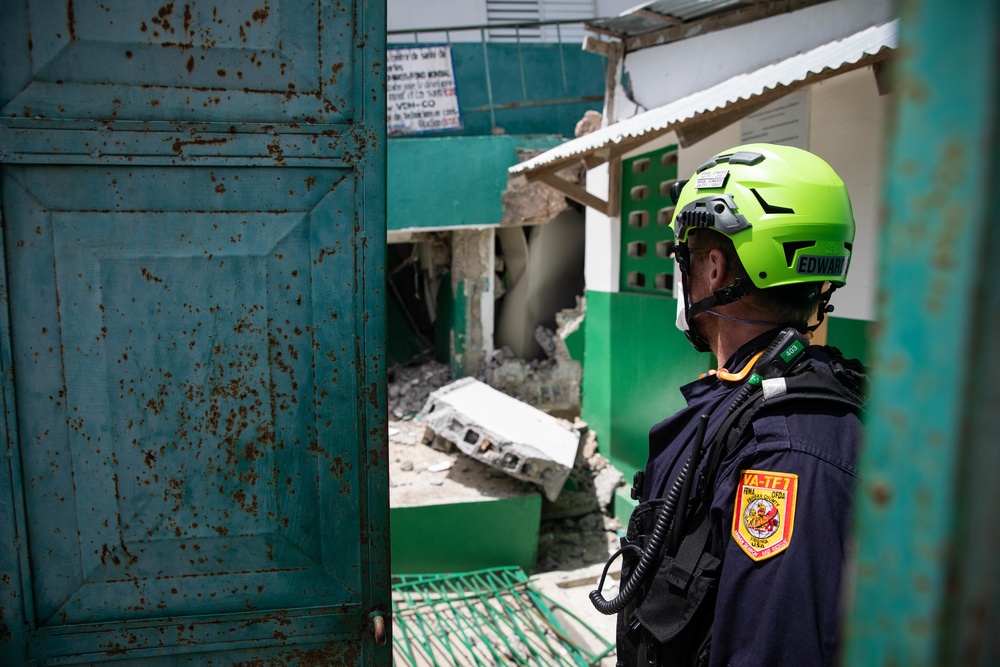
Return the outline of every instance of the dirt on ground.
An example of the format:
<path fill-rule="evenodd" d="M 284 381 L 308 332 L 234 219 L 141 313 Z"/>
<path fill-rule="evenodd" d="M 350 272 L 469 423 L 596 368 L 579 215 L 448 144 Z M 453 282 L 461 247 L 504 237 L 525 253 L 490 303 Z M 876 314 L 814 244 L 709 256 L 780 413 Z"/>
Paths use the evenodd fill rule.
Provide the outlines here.
<path fill-rule="evenodd" d="M 397 368 L 390 375 L 389 406 L 390 505 L 394 507 L 480 500 L 486 498 L 504 498 L 539 493 L 539 489 L 525 482 L 513 478 L 465 455 L 457 448 L 447 453 L 431 447 L 420 419 L 420 411 L 431 392 L 452 381 L 448 367 L 434 362 Z M 537 572 L 577 569 L 605 561 L 618 548 L 621 523 L 607 514 L 614 489 L 622 482 L 621 475 L 597 452 L 594 434 L 586 432 L 586 425 L 578 421 L 573 426 L 584 432 L 583 442 L 574 467 L 563 491 L 554 504 L 543 498 L 542 515 L 539 533 Z"/>

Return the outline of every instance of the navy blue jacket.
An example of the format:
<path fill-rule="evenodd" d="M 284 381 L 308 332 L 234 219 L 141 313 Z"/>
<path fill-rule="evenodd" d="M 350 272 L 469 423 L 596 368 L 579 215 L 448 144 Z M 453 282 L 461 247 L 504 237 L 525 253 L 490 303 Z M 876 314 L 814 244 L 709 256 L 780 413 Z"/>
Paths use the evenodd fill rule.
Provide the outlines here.
<path fill-rule="evenodd" d="M 848 406 L 793 401 L 759 413 L 735 452 L 727 456 L 719 466 L 711 509 L 711 543 L 723 561 L 713 627 L 711 665 L 737 667 L 767 665 L 771 667 L 833 665 L 837 663 L 843 594 L 842 585 L 848 540 L 853 488 L 857 475 L 855 461 L 862 430 L 859 418 Z M 709 413 L 709 441 L 743 382 L 727 382 L 712 374 L 680 388 L 688 407 L 652 428 L 643 500 L 664 497 L 691 452 L 698 416 Z M 749 558 L 733 537 L 735 498 L 741 471 L 750 469 L 798 475 L 793 534 L 786 549 L 759 562 Z M 777 332 L 770 332 L 743 345 L 724 366 L 734 372 L 742 369 L 754 353 L 764 348 Z M 808 363 L 828 363 L 829 357 L 822 347 L 809 347 Z"/>

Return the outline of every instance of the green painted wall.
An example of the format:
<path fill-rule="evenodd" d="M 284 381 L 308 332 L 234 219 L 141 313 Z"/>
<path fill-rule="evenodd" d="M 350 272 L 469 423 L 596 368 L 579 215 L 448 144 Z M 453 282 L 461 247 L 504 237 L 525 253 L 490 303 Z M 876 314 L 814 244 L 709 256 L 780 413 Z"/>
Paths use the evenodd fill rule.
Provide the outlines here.
<path fill-rule="evenodd" d="M 829 316 L 827 343 L 839 348 L 844 355 L 849 358 L 857 358 L 867 364 L 870 359 L 869 349 L 871 340 L 874 334 L 873 329 L 875 323 L 867 321 L 833 317 Z"/>
<path fill-rule="evenodd" d="M 466 346 L 468 302 L 465 292 L 465 281 L 458 281 L 453 294 L 453 309 L 451 314 L 452 326 L 450 330 L 449 351 L 449 361 L 453 378 L 463 378 L 466 373 L 465 352 Z"/>
<path fill-rule="evenodd" d="M 578 329 L 565 338 L 566 346 L 571 358 L 581 363 L 584 361 L 585 345 L 585 327 L 581 325 Z"/>
<path fill-rule="evenodd" d="M 451 272 L 444 274 L 438 290 L 436 301 L 436 318 L 434 324 L 434 336 L 435 360 L 441 363 L 451 363 L 451 337 L 455 324 L 455 296 L 452 290 Z"/>
<path fill-rule="evenodd" d="M 503 217 L 501 194 L 507 188 L 507 168 L 518 162 L 517 149 L 547 150 L 564 142 L 560 137 L 483 136 L 477 137 L 425 138 L 395 138 L 388 140 L 387 159 L 388 186 L 387 191 L 387 224 L 390 231 L 413 228 L 450 227 L 470 225 L 497 225 Z"/>
<path fill-rule="evenodd" d="M 498 566 L 517 565 L 528 573 L 535 571 L 541 510 L 541 496 L 536 493 L 519 497 L 484 501 L 391 508 L 390 515 L 392 574 L 454 572 L 475 570 Z"/>
<path fill-rule="evenodd" d="M 674 207 L 669 195 L 670 186 L 677 181 L 677 145 L 672 145 L 622 161 L 620 242 L 621 246 L 619 274 L 621 291 L 673 297 L 674 265 L 672 246 L 675 239 L 670 223 L 673 217 Z"/>
<path fill-rule="evenodd" d="M 654 425 L 684 406 L 678 387 L 696 378 L 712 366 L 712 355 L 696 353 L 675 326 L 676 302 L 673 298 L 636 294 L 587 291 L 587 304 L 582 417 L 597 434 L 600 452 L 630 479 L 635 471 L 645 466 L 648 448 L 648 431 Z"/>
<path fill-rule="evenodd" d="M 463 130 L 429 133 L 422 136 L 471 136 L 492 135 L 494 127 L 508 135 L 528 135 L 551 134 L 573 137 L 575 126 L 587 110 L 601 111 L 603 107 L 606 58 L 584 51 L 576 44 L 494 43 L 486 43 L 486 53 L 481 43 L 455 43 L 451 45 L 457 92 L 463 124 Z M 491 119 L 489 88 L 493 94 L 493 113 Z M 487 61 L 489 77 L 487 86 Z"/>

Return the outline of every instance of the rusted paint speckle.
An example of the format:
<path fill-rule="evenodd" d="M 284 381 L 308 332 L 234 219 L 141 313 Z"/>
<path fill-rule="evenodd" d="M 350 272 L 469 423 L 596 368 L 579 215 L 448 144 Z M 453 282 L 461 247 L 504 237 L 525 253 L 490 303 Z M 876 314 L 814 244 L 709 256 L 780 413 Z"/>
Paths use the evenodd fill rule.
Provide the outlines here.
<path fill-rule="evenodd" d="M 70 40 L 74 42 L 77 38 L 75 30 L 75 9 L 73 0 L 67 0 L 67 28 Z"/>
<path fill-rule="evenodd" d="M 279 140 L 276 139 L 267 145 L 267 149 L 270 155 L 275 159 L 275 163 L 279 165 L 284 165 L 285 161 L 283 158 L 283 150 Z"/>
<path fill-rule="evenodd" d="M 269 8 L 266 1 L 263 7 L 254 11 L 251 16 L 254 21 L 263 25 L 268 20 L 269 16 Z"/>
<path fill-rule="evenodd" d="M 173 13 L 174 9 L 174 4 L 172 1 L 171 3 L 161 6 L 156 15 L 149 20 L 156 25 L 160 26 L 165 32 L 173 33 L 174 30 L 169 18 Z"/>
<path fill-rule="evenodd" d="M 891 488 L 885 480 L 876 480 L 870 485 L 869 490 L 870 495 L 875 506 L 881 508 L 886 508 L 890 503 L 892 496 Z"/>
<path fill-rule="evenodd" d="M 185 147 L 192 146 L 225 145 L 231 139 L 223 137 L 224 138 L 202 139 L 198 139 L 187 141 L 175 140 L 172 145 L 172 150 L 178 155 L 182 155 Z"/>
<path fill-rule="evenodd" d="M 13 636 L 7 624 L 4 619 L 6 615 L 6 609 L 4 606 L 0 606 L 0 643 L 11 643 Z"/>

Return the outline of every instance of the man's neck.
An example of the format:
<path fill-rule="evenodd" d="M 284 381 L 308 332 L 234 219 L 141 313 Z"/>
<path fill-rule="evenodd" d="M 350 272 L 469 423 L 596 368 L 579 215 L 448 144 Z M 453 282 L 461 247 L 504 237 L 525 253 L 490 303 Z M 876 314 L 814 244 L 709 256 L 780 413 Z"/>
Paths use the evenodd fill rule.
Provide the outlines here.
<path fill-rule="evenodd" d="M 717 326 L 712 327 L 713 331 L 707 339 L 720 367 L 727 362 L 730 358 L 742 345 L 774 328 L 773 324 L 751 324 L 721 319 L 707 312 L 706 316 L 716 320 Z M 733 372 L 740 369 L 725 369 Z"/>

